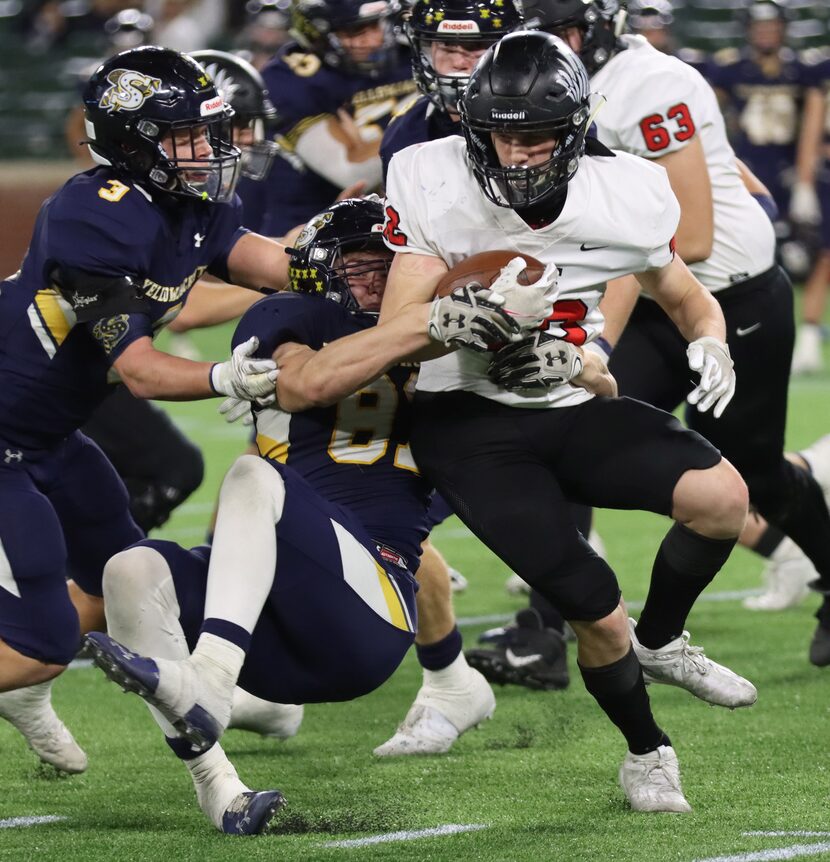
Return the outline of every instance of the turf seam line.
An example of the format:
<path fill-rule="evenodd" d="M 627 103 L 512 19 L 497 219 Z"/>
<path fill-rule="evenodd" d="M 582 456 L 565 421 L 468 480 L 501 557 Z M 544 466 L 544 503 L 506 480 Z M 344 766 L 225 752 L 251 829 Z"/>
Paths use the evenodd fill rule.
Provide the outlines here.
<path fill-rule="evenodd" d="M 489 824 L 446 824 L 441 826 L 417 830 L 407 830 L 381 834 L 362 838 L 327 842 L 317 845 L 324 848 L 357 848 L 376 844 L 394 842 L 414 840 L 423 838 L 440 837 L 462 833 L 477 831 L 489 828 Z"/>

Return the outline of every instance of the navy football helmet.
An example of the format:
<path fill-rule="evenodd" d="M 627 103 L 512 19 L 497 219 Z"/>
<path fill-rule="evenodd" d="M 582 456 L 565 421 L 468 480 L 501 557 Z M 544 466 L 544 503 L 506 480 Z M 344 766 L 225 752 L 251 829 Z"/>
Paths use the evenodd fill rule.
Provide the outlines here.
<path fill-rule="evenodd" d="M 462 128 L 467 144 L 467 155 L 477 180 L 488 199 L 499 206 L 522 209 L 544 203 L 561 191 L 575 174 L 585 149 L 585 138 L 590 122 L 590 93 L 588 76 L 584 65 L 562 40 L 551 34 L 535 31 L 509 33 L 483 56 L 474 70 L 459 106 Z M 500 163 L 491 136 L 492 132 L 531 135 L 554 140 L 555 144 L 549 159 L 536 166 L 505 166 Z"/>
<path fill-rule="evenodd" d="M 382 238 L 385 211 L 377 195 L 364 198 L 349 199 L 336 203 L 309 220 L 290 251 L 289 288 L 294 291 L 324 296 L 355 312 L 361 310 L 350 288 L 349 278 L 377 271 L 388 272 L 391 257 Z M 378 251 L 378 258 L 358 263 L 346 263 L 343 257 L 344 253 L 363 250 Z"/>
<path fill-rule="evenodd" d="M 190 53 L 192 58 L 201 64 L 211 77 L 219 94 L 234 111 L 233 125 L 236 130 L 246 129 L 250 131 L 252 140 L 248 142 L 240 139 L 236 142 L 241 151 L 241 175 L 256 181 L 261 181 L 267 176 L 278 150 L 276 143 L 268 139 L 269 126 L 275 122 L 277 114 L 261 75 L 248 61 L 227 52 L 215 50 L 203 50 Z"/>
<path fill-rule="evenodd" d="M 240 151 L 233 145 L 232 124 L 233 110 L 218 93 L 212 79 L 196 61 L 172 50 L 147 45 L 120 53 L 100 65 L 89 79 L 83 94 L 88 145 L 94 160 L 169 195 L 215 202 L 227 202 L 232 198 L 239 173 Z"/>
<path fill-rule="evenodd" d="M 340 69 L 348 73 L 366 75 L 373 77 L 379 76 L 389 68 L 396 45 L 392 22 L 398 7 L 387 0 L 295 0 L 291 10 L 291 32 L 298 43 L 317 56 L 329 67 Z M 338 36 L 341 32 L 357 31 L 374 22 L 381 22 L 384 34 L 382 46 L 368 58 L 359 60 L 353 58 Z"/>
<path fill-rule="evenodd" d="M 604 65 L 619 48 L 619 37 L 624 28 L 626 17 L 625 9 L 618 0 L 525 0 L 524 11 L 527 27 L 556 34 L 560 31 L 574 27 L 580 30 L 582 37 L 582 45 L 579 56 L 591 76 Z"/>
<path fill-rule="evenodd" d="M 440 109 L 454 111 L 469 79 L 467 74 L 439 74 L 433 65 L 432 46 L 435 42 L 488 47 L 522 24 L 522 15 L 513 0 L 417 0 L 405 17 L 404 31 L 409 41 L 412 53 L 413 75 L 421 91 Z"/>

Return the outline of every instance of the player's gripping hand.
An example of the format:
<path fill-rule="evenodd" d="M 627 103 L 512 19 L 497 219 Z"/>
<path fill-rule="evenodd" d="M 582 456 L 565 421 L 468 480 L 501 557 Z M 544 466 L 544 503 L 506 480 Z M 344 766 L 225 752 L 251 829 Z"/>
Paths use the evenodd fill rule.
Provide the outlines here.
<path fill-rule="evenodd" d="M 259 343 L 258 338 L 254 336 L 235 348 L 230 359 L 224 362 L 213 364 L 210 374 L 210 385 L 216 393 L 249 401 L 261 398 L 273 401 L 276 397 L 274 384 L 278 373 L 276 365 L 272 359 L 252 359 Z"/>
<path fill-rule="evenodd" d="M 736 382 L 732 361 L 727 344 L 713 337 L 707 336 L 698 339 L 688 345 L 687 357 L 690 370 L 700 373 L 700 383 L 687 397 L 689 404 L 696 405 L 699 412 L 707 412 L 714 404 L 713 417 L 719 419 L 734 395 Z"/>
<path fill-rule="evenodd" d="M 254 419 L 250 401 L 228 396 L 219 406 L 218 411 L 224 418 L 227 423 L 233 423 L 241 419 L 244 426 L 250 426 L 254 424 Z"/>
<path fill-rule="evenodd" d="M 461 346 L 480 352 L 490 350 L 521 337 L 521 325 L 503 310 L 504 301 L 503 297 L 474 283 L 458 288 L 447 296 L 433 300 L 427 330 L 430 338 L 449 347 Z"/>
<path fill-rule="evenodd" d="M 540 331 L 517 343 L 502 348 L 491 361 L 488 372 L 491 379 L 510 390 L 546 391 L 570 381 L 582 373 L 584 363 L 580 349 L 573 344 Z"/>
<path fill-rule="evenodd" d="M 527 263 L 522 257 L 517 256 L 501 269 L 499 276 L 492 283 L 489 289 L 505 298 L 503 309 L 518 321 L 523 330 L 532 330 L 538 328 L 552 313 L 554 303 L 558 294 L 558 270 L 555 264 L 548 264 L 536 281 L 531 284 L 524 283 L 518 279 L 527 267 Z"/>

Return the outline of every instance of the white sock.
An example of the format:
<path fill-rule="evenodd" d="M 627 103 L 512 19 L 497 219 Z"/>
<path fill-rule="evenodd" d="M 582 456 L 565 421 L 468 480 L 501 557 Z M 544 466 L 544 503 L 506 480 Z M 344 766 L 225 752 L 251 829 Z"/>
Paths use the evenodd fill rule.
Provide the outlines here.
<path fill-rule="evenodd" d="M 278 473 L 260 458 L 244 454 L 232 466 L 225 478 L 220 492 L 218 513 L 210 561 L 204 618 L 226 620 L 252 633 L 273 585 L 276 563 L 275 526 L 281 519 L 285 497 L 284 483 Z"/>
<path fill-rule="evenodd" d="M 217 828 L 221 828 L 222 816 L 235 797 L 249 789 L 239 778 L 235 768 L 228 759 L 218 742 L 206 752 L 192 759 L 182 761 L 190 772 L 200 807 L 205 814 Z"/>
<path fill-rule="evenodd" d="M 462 650 L 450 665 L 439 670 L 423 669 L 423 683 L 433 688 L 454 690 L 465 687 L 470 675 L 470 669 Z"/>

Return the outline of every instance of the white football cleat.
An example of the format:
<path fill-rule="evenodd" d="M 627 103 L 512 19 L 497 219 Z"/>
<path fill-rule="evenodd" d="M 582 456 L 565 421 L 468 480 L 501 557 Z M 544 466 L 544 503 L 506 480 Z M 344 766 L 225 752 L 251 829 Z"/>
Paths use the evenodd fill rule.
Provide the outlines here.
<path fill-rule="evenodd" d="M 753 684 L 727 668 L 706 657 L 702 647 L 690 645 L 687 631 L 661 648 L 654 650 L 649 649 L 640 644 L 635 633 L 636 620 L 629 619 L 630 632 L 633 648 L 642 667 L 645 682 L 671 685 L 683 688 L 708 703 L 733 709 L 753 705 L 757 699 L 757 690 Z"/>
<path fill-rule="evenodd" d="M 452 593 L 460 593 L 465 591 L 468 586 L 468 581 L 462 573 L 453 567 L 448 567 L 451 589 Z"/>
<path fill-rule="evenodd" d="M 531 587 L 517 574 L 513 573 L 508 578 L 505 583 L 505 590 L 512 595 L 529 595 L 531 591 Z"/>
<path fill-rule="evenodd" d="M 808 465 L 815 480 L 819 483 L 829 508 L 830 506 L 830 433 L 820 438 L 804 450 L 800 450 L 798 453 Z"/>
<path fill-rule="evenodd" d="M 742 603 L 747 609 L 762 611 L 776 611 L 798 606 L 805 599 L 809 592 L 808 583 L 818 578 L 818 574 L 810 561 L 792 540 L 785 537 L 769 559 L 762 574 L 767 588 L 762 594 L 745 598 Z"/>
<path fill-rule="evenodd" d="M 42 761 L 64 772 L 75 774 L 84 772 L 88 766 L 87 756 L 77 743 L 70 732 L 56 714 L 51 703 L 51 680 L 37 685 L 0 693 L 0 716 L 10 722 L 24 737 L 28 745 Z"/>
<path fill-rule="evenodd" d="M 619 781 L 633 811 L 688 813 L 692 810 L 682 791 L 677 757 L 672 746 L 661 746 L 654 751 L 643 755 L 627 753 L 619 772 Z"/>
<path fill-rule="evenodd" d="M 822 334 L 820 325 L 803 323 L 798 328 L 792 359 L 791 370 L 792 375 L 806 374 L 819 372 L 823 369 Z"/>
<path fill-rule="evenodd" d="M 466 685 L 450 689 L 439 688 L 426 682 L 422 685 L 411 708 L 393 736 L 386 742 L 374 749 L 374 754 L 380 757 L 391 756 L 441 754 L 449 750 L 460 735 L 471 728 L 492 717 L 496 705 L 495 697 L 487 680 L 475 669 L 467 667 Z"/>
<path fill-rule="evenodd" d="M 286 739 L 296 735 L 303 720 L 304 710 L 303 705 L 272 703 L 259 698 L 236 686 L 234 690 L 230 722 L 227 729 L 238 729 L 253 732 L 269 738 Z"/>

